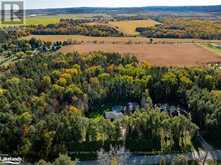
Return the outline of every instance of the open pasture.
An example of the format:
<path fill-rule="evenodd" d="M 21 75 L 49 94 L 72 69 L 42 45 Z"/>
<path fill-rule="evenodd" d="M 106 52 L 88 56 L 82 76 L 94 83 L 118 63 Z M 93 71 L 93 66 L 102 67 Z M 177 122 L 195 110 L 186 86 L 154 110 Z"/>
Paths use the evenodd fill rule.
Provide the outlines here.
<path fill-rule="evenodd" d="M 36 16 L 32 17 L 27 17 L 25 20 L 25 24 L 28 25 L 37 25 L 41 24 L 42 25 L 55 24 L 59 22 L 60 18 L 59 16 Z"/>
<path fill-rule="evenodd" d="M 94 16 L 98 16 L 102 15 L 103 16 L 107 16 L 104 14 L 62 14 L 60 15 L 54 15 L 38 16 L 31 16 L 26 18 L 25 21 L 26 25 L 37 25 L 41 24 L 43 25 L 54 24 L 59 23 L 60 19 L 85 19 L 90 18 Z"/>
<path fill-rule="evenodd" d="M 195 44 L 158 44 L 111 44 L 105 43 L 107 44 L 101 44 L 89 43 L 87 44 L 71 45 L 61 48 L 58 52 L 67 53 L 76 51 L 82 53 L 87 53 L 97 51 L 110 52 L 114 52 L 124 54 L 130 54 L 134 55 L 141 61 L 147 61 L 153 65 L 162 66 L 193 66 L 204 65 L 208 63 L 212 63 L 221 62 L 221 56 L 214 53 Z"/>

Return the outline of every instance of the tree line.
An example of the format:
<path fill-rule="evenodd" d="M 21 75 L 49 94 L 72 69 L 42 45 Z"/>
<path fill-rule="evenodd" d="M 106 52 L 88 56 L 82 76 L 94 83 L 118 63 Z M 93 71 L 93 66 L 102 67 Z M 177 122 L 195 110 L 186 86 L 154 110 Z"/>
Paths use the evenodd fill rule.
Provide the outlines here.
<path fill-rule="evenodd" d="M 115 28 L 112 27 L 104 24 L 91 24 L 90 25 L 91 21 L 85 20 L 74 20 L 70 19 L 64 20 L 66 19 L 61 19 L 59 23 L 55 24 L 50 24 L 46 26 L 42 25 L 39 25 L 34 28 L 31 33 L 35 35 L 79 35 L 96 36 L 103 37 L 110 36 L 119 37 L 117 36 L 122 36 L 123 34 Z"/>
<path fill-rule="evenodd" d="M 202 39 L 217 40 L 221 39 L 221 22 L 219 21 L 204 20 L 194 19 L 189 19 L 173 18 L 175 19 L 170 18 L 166 18 L 162 20 L 162 24 L 158 25 L 157 26 L 148 28 L 142 27 L 137 28 L 136 30 L 138 33 L 139 31 L 142 36 L 156 38 L 191 38 Z"/>

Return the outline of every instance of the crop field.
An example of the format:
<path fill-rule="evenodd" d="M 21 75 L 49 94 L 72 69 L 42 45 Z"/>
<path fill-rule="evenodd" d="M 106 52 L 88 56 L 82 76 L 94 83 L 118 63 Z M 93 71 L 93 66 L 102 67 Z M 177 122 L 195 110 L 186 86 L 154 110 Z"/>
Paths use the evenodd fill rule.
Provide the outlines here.
<path fill-rule="evenodd" d="M 64 53 L 76 51 L 79 51 L 80 53 L 84 53 L 96 51 L 113 52 L 118 52 L 124 54 L 132 54 L 136 56 L 139 60 L 143 61 L 147 61 L 154 65 L 171 66 L 188 66 L 201 65 L 209 63 L 221 62 L 221 57 L 217 51 L 211 50 L 212 49 L 207 47 L 204 45 L 213 44 L 221 44 L 221 40 L 211 40 L 189 39 L 153 39 L 153 44 L 150 44 L 150 39 L 142 37 L 95 37 L 76 35 L 36 35 L 25 37 L 25 39 L 29 39 L 33 37 L 39 39 L 43 41 L 48 41 L 52 42 L 59 41 L 65 41 L 70 40 L 79 42 L 79 45 L 72 45 L 64 47 L 60 51 Z"/>
<path fill-rule="evenodd" d="M 150 19 L 148 20 L 139 20 L 123 21 L 117 21 L 109 22 L 110 25 L 115 27 L 125 34 L 128 35 L 136 35 L 140 33 L 136 32 L 136 28 L 139 27 L 152 27 L 158 24 L 160 24 L 160 23 Z"/>
<path fill-rule="evenodd" d="M 110 52 L 114 52 L 124 54 L 130 54 L 134 55 L 141 61 L 147 61 L 153 65 L 162 66 L 190 66 L 203 65 L 208 63 L 212 63 L 221 62 L 221 56 L 218 55 L 210 51 L 195 44 L 190 44 L 185 43 L 181 44 L 122 44 L 100 44 L 90 43 L 88 44 L 70 45 L 60 49 L 59 52 L 65 53 L 77 51 L 81 53 L 85 53 L 97 51 Z"/>

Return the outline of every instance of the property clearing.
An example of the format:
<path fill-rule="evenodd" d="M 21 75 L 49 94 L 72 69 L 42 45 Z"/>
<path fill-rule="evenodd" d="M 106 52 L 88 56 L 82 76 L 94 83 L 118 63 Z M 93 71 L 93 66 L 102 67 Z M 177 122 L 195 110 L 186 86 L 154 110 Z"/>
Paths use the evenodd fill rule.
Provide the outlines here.
<path fill-rule="evenodd" d="M 114 52 L 122 54 L 129 54 L 134 55 L 141 61 L 147 61 L 153 65 L 162 66 L 193 66 L 204 65 L 210 63 L 217 63 L 221 62 L 221 56 L 214 53 L 195 44 L 188 43 L 176 44 L 123 44 L 125 43 L 118 44 L 114 44 L 108 43 L 102 44 L 89 43 L 85 44 L 73 45 L 66 46 L 60 49 L 59 52 L 66 53 L 72 52 L 76 51 L 82 53 L 87 53 L 97 51 L 110 52 Z"/>

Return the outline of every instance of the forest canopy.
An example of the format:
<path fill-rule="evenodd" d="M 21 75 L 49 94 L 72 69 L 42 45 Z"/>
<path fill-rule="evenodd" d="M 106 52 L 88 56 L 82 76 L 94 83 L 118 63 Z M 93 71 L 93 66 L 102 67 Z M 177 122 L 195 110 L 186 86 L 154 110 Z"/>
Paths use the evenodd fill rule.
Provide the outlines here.
<path fill-rule="evenodd" d="M 57 157 L 60 153 L 64 154 L 83 151 L 97 151 L 103 148 L 107 149 L 112 145 L 120 146 L 124 144 L 131 151 L 159 152 L 163 153 L 180 151 L 181 152 L 189 151 L 192 146 L 193 139 L 199 129 L 205 131 L 205 136 L 212 137 L 220 137 L 221 120 L 220 115 L 220 100 L 216 95 L 212 94 L 214 90 L 218 91 L 221 87 L 221 70 L 214 68 L 205 68 L 201 67 L 189 68 L 180 68 L 152 67 L 146 63 L 140 64 L 134 56 L 122 56 L 118 54 L 97 52 L 82 56 L 78 53 L 66 54 L 40 54 L 37 56 L 30 56 L 16 63 L 9 73 L 1 77 L 0 82 L 0 130 L 3 134 L 0 138 L 0 144 L 1 152 L 8 153 L 21 156 L 30 161 L 37 161 L 41 159 L 48 160 L 52 160 Z M 102 116 L 98 118 L 91 117 L 91 114 L 97 113 L 99 108 L 106 104 L 115 104 L 121 102 L 129 102 L 134 101 L 140 103 L 140 109 L 134 113 L 125 115 L 122 119 L 113 121 L 107 120 Z M 191 116 L 179 115 L 171 116 L 169 113 L 161 112 L 154 104 L 164 103 L 175 104 L 186 108 L 186 112 Z M 73 155 L 82 159 L 96 158 L 96 154 L 92 156 L 90 155 Z M 127 130 L 126 134 L 122 134 L 122 127 Z M 105 112 L 98 112 L 102 115 Z"/>

